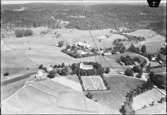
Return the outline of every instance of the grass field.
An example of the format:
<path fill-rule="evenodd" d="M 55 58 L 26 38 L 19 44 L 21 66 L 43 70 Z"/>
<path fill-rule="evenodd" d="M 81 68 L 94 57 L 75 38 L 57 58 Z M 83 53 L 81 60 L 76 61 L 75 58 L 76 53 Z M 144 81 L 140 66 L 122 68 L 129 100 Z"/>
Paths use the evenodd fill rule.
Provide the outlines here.
<path fill-rule="evenodd" d="M 92 91 L 90 92 L 97 101 L 98 102 L 108 106 L 111 108 L 118 110 L 120 109 L 123 104 L 124 100 L 125 102 L 125 97 L 128 91 L 135 88 L 136 87 L 142 84 L 143 82 L 144 81 L 140 81 L 135 79 L 123 77 L 118 77 L 115 75 L 112 77 L 104 77 L 104 78 L 106 81 L 110 89 L 110 90 L 100 92 Z"/>
<path fill-rule="evenodd" d="M 4 39 L 4 46 L 10 50 L 3 50 L 4 47 L 2 47 L 2 67 L 3 73 L 8 72 L 11 74 L 16 74 L 22 72 L 20 73 L 27 71 L 31 71 L 35 68 L 37 68 L 39 64 L 49 65 L 60 64 L 64 62 L 66 64 L 70 64 L 83 61 L 97 61 L 105 67 L 113 67 L 113 68 L 122 70 L 126 69 L 119 65 L 115 60 L 119 58 L 120 54 L 117 54 L 109 56 L 94 56 L 77 59 L 74 58 L 62 52 L 61 51 L 62 48 L 58 48 L 57 45 L 58 41 L 63 40 L 66 42 L 75 41 L 86 41 L 91 45 L 94 47 L 97 45 L 99 47 L 103 46 L 106 47 L 111 47 L 112 45 L 113 40 L 117 39 L 121 37 L 125 37 L 118 34 L 111 34 L 111 38 L 103 38 L 101 43 L 97 38 L 92 39 L 88 31 L 84 30 L 68 29 L 62 29 L 58 32 L 62 35 L 58 38 L 56 38 L 54 34 L 52 32 L 56 30 L 51 30 L 51 32 L 43 36 L 37 33 L 40 32 L 41 28 L 36 28 L 34 31 L 38 32 L 34 35 L 30 37 L 26 37 L 20 38 L 13 37 L 9 39 Z M 108 31 L 110 30 L 107 29 L 103 30 L 93 30 L 92 32 L 94 36 L 98 36 L 105 35 L 103 34 L 110 32 Z M 133 56 L 133 53 L 129 54 Z M 96 43 L 95 45 L 94 40 Z"/>
<path fill-rule="evenodd" d="M 32 82 L 28 84 L 27 84 L 15 94 L 6 100 L 5 99 L 2 103 L 2 113 L 7 114 L 13 113 L 24 114 L 24 113 L 31 114 L 42 114 L 46 113 L 53 114 L 69 113 L 74 114 L 81 114 L 92 113 L 96 114 L 101 113 L 112 113 L 116 111 L 110 109 L 87 98 L 81 93 L 75 91 L 69 88 L 58 83 L 56 83 L 50 80 L 40 80 L 42 81 Z"/>

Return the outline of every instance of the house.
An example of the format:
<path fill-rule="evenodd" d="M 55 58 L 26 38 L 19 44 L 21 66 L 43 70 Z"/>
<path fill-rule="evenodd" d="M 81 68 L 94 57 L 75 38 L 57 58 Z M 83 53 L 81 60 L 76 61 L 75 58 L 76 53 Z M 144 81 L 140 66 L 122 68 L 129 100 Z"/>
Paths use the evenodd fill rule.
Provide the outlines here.
<path fill-rule="evenodd" d="M 88 54 L 88 53 L 82 50 L 77 50 L 77 54 L 81 55 L 85 55 Z"/>
<path fill-rule="evenodd" d="M 47 68 L 46 66 L 47 72 L 49 72 L 53 70 L 53 67 L 49 66 Z"/>
<path fill-rule="evenodd" d="M 147 81 L 149 77 L 149 73 L 145 73 L 143 72 L 141 76 L 141 78 L 145 81 Z"/>
<path fill-rule="evenodd" d="M 75 45 L 81 47 L 90 49 L 88 48 L 92 48 L 91 47 L 88 43 L 84 42 L 78 42 L 76 43 L 75 44 Z"/>
<path fill-rule="evenodd" d="M 93 65 L 83 64 L 85 63 L 80 63 L 80 69 L 86 70 L 90 70 L 93 69 Z"/>
<path fill-rule="evenodd" d="M 44 70 L 40 69 L 39 69 L 36 74 L 35 77 L 37 79 L 45 79 L 47 76 L 47 74 Z"/>
<path fill-rule="evenodd" d="M 110 52 L 105 52 L 104 54 L 105 56 L 112 55 L 112 53 Z"/>
<path fill-rule="evenodd" d="M 157 59 L 157 57 L 155 56 L 151 58 L 152 61 L 156 61 Z"/>

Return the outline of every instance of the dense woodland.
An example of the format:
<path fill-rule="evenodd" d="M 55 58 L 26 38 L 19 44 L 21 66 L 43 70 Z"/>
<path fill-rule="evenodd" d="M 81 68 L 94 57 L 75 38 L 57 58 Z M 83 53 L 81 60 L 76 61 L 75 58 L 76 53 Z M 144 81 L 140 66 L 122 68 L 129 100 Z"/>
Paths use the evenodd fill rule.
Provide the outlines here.
<path fill-rule="evenodd" d="M 162 6 L 158 8 L 154 9 L 149 8 L 147 5 L 115 5 L 110 4 L 96 5 L 86 5 L 86 6 L 81 4 L 79 5 L 71 5 L 49 4 L 44 4 L 46 5 L 38 4 L 25 4 L 23 5 L 4 5 L 3 4 L 1 13 L 2 21 L 3 24 L 9 23 L 13 24 L 17 26 L 32 26 L 36 27 L 45 25 L 52 26 L 53 26 L 53 20 L 49 17 L 53 16 L 57 19 L 65 20 L 70 22 L 67 26 L 67 28 L 88 29 L 97 29 L 112 28 L 117 29 L 120 27 L 125 27 L 134 30 L 134 29 L 145 28 L 149 28 L 159 33 L 164 35 L 166 34 L 165 29 L 166 21 L 163 19 L 167 16 L 164 12 L 166 8 Z M 14 11 L 14 9 L 23 7 L 26 8 L 25 9 L 25 10 L 21 12 Z M 85 18 L 71 18 L 71 16 L 85 16 Z"/>

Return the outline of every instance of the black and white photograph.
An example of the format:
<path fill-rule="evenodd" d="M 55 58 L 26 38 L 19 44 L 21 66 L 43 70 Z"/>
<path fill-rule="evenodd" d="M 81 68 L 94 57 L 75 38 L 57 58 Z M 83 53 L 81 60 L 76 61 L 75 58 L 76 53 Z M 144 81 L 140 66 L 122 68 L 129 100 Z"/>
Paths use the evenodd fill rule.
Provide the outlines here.
<path fill-rule="evenodd" d="M 24 114 L 116 114 L 120 115 L 155 114 L 167 114 L 166 105 L 166 56 L 167 52 L 166 37 L 166 0 L 1 0 L 1 94 L 1 103 L 0 110 L 2 115 L 17 114 L 23 115 Z"/>

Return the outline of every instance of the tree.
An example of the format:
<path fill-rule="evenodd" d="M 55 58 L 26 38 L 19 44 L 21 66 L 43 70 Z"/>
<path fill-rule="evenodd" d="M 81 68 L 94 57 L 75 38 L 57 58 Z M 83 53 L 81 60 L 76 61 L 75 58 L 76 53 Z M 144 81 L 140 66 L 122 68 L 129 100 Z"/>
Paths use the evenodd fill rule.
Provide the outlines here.
<path fill-rule="evenodd" d="M 146 54 L 146 46 L 144 44 L 141 48 L 141 52 L 144 54 Z"/>
<path fill-rule="evenodd" d="M 167 51 L 166 53 L 167 46 L 165 47 L 160 48 L 160 53 L 164 55 L 166 55 Z"/>
<path fill-rule="evenodd" d="M 125 72 L 124 74 L 128 76 L 133 76 L 134 74 L 133 70 L 128 68 Z"/>
<path fill-rule="evenodd" d="M 43 64 L 42 64 L 40 65 L 39 65 L 38 69 L 43 69 Z"/>
<path fill-rule="evenodd" d="M 134 44 L 130 44 L 132 45 L 128 48 L 128 51 L 135 52 L 135 53 L 139 53 L 140 52 L 139 48 L 135 47 Z"/>
<path fill-rule="evenodd" d="M 130 115 L 133 114 L 131 115 L 135 114 L 135 112 L 132 108 L 132 106 L 130 102 L 124 102 L 124 104 L 120 110 L 120 112 L 124 115 Z"/>
<path fill-rule="evenodd" d="M 57 71 L 55 70 L 53 70 L 49 72 L 48 76 L 49 78 L 53 78 L 57 75 Z"/>
<path fill-rule="evenodd" d="M 92 99 L 93 97 L 93 95 L 88 92 L 86 95 L 87 98 Z"/>
<path fill-rule="evenodd" d="M 58 47 L 62 47 L 64 45 L 64 41 L 59 41 L 58 43 Z"/>
<path fill-rule="evenodd" d="M 139 63 L 142 61 L 137 57 L 135 57 L 134 56 L 133 61 L 135 61 Z"/>
<path fill-rule="evenodd" d="M 140 73 L 142 70 L 140 66 L 134 66 L 133 69 L 134 72 Z"/>
<path fill-rule="evenodd" d="M 108 73 L 110 72 L 110 68 L 108 67 L 104 69 L 106 70 L 103 72 Z"/>
<path fill-rule="evenodd" d="M 146 69 L 147 70 L 145 71 L 149 73 L 151 69 L 151 65 L 150 62 Z"/>
<path fill-rule="evenodd" d="M 4 76 L 8 76 L 11 75 L 7 72 L 6 72 L 2 75 Z"/>

